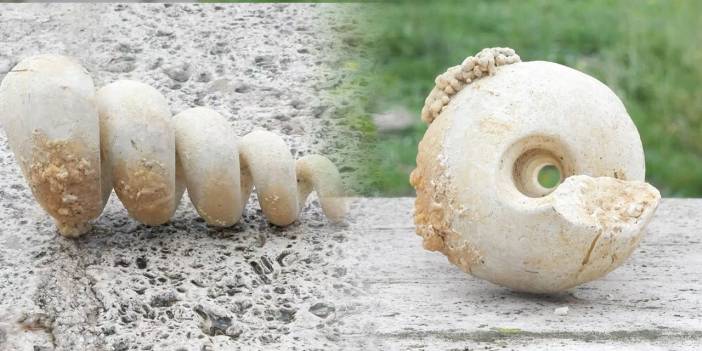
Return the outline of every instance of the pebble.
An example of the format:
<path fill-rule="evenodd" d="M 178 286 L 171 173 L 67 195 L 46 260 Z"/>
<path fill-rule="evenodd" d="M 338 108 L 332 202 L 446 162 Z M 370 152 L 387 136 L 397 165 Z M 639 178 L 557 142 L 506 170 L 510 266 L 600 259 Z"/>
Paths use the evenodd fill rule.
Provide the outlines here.
<path fill-rule="evenodd" d="M 563 307 L 557 308 L 554 310 L 554 314 L 561 316 L 563 316 L 567 315 L 569 311 L 569 307 L 565 306 L 567 307 Z"/>

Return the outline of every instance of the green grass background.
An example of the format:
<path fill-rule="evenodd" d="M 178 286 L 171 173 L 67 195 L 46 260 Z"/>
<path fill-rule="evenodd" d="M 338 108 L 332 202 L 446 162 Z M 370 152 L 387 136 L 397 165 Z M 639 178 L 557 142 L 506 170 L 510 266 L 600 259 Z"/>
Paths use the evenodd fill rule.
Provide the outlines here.
<path fill-rule="evenodd" d="M 419 112 L 426 96 L 432 87 L 435 76 L 485 47 L 506 46 L 514 48 L 524 60 L 546 60 L 561 63 L 593 75 L 611 87 L 623 100 L 641 135 L 646 154 L 647 178 L 667 196 L 702 196 L 702 1 L 544 1 L 488 1 L 404 2 L 378 5 L 372 15 L 372 33 L 376 65 L 370 73 L 375 81 L 367 110 L 377 112 L 403 105 L 416 116 L 417 123 L 401 132 L 378 136 L 374 150 L 378 158 L 369 167 L 373 180 L 367 194 L 390 196 L 410 195 L 414 193 L 408 182 L 408 176 L 415 164 L 416 147 L 426 128 L 419 118 Z"/>

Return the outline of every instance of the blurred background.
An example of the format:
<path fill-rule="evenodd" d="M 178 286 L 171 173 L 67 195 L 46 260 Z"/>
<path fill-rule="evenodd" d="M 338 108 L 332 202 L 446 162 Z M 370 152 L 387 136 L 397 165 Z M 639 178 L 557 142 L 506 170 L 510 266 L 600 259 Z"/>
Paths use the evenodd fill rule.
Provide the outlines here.
<path fill-rule="evenodd" d="M 363 102 L 372 120 L 367 124 L 357 122 L 377 139 L 370 151 L 375 157 L 369 170 L 371 180 L 365 195 L 394 196 L 414 196 L 414 191 L 408 183 L 409 174 L 414 167 L 417 145 L 426 128 L 418 114 L 433 84 L 435 76 L 485 47 L 504 46 L 514 48 L 525 61 L 544 60 L 565 64 L 594 76 L 612 88 L 623 101 L 640 132 L 646 154 L 647 178 L 667 197 L 701 197 L 702 190 L 702 1 L 502 1 L 483 1 L 405 2 L 377 5 L 371 16 L 370 40 L 376 60 L 372 68 L 358 73 L 368 76 L 371 89 Z"/>

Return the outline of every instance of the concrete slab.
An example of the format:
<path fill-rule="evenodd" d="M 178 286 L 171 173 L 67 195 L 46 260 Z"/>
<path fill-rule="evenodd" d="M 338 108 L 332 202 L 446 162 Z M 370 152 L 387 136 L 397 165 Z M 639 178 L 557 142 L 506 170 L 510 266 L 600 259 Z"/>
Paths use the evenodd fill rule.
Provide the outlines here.
<path fill-rule="evenodd" d="M 349 347 L 391 350 L 423 349 L 432 350 L 500 350 L 504 349 L 535 350 L 565 349 L 574 350 L 697 350 L 702 344 L 702 212 L 702 199 L 664 199 L 641 245 L 628 262 L 602 279 L 583 285 L 563 294 L 548 296 L 519 294 L 471 277 L 449 263 L 443 255 L 421 249 L 421 238 L 415 235 L 411 220 L 412 199 L 367 199 L 357 206 L 364 209 L 356 218 L 366 229 L 354 229 L 346 247 L 353 247 L 357 254 L 340 261 L 360 277 L 357 283 L 364 296 L 347 302 L 358 306 L 359 312 L 344 319 L 347 327 L 344 339 Z M 563 315 L 563 307 L 568 307 L 567 314 Z"/>
<path fill-rule="evenodd" d="M 283 230 L 266 224 L 259 213 L 249 213 L 242 224 L 230 229 L 208 229 L 189 206 L 183 205 L 172 224 L 153 228 L 137 224 L 113 201 L 92 234 L 75 241 L 57 237 L 49 220 L 31 204 L 18 206 L 3 197 L 3 229 L 0 233 L 2 333 L 6 347 L 31 350 L 34 345 L 57 349 L 227 349 L 231 348 L 429 350 L 466 349 L 518 349 L 539 350 L 557 348 L 592 350 L 696 350 L 702 340 L 702 256 L 701 223 L 702 200 L 664 199 L 641 247 L 626 264 L 604 278 L 559 295 L 541 296 L 519 294 L 470 277 L 448 263 L 442 255 L 423 250 L 411 224 L 412 199 L 355 199 L 350 220 L 344 227 L 327 225 L 315 205 L 309 208 L 299 223 Z"/>

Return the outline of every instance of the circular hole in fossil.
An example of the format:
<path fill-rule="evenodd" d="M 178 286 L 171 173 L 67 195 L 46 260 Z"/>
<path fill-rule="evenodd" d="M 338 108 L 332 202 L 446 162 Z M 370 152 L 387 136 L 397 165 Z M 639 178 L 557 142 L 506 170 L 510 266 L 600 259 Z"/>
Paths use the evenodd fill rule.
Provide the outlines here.
<path fill-rule="evenodd" d="M 525 151 L 516 159 L 513 169 L 513 176 L 514 184 L 521 193 L 530 197 L 542 197 L 547 195 L 554 191 L 557 186 L 563 179 L 564 173 L 561 158 L 551 150 L 538 148 Z"/>
<path fill-rule="evenodd" d="M 513 142 L 503 153 L 500 160 L 497 183 L 500 196 L 506 201 L 516 202 L 522 205 L 530 202 L 525 197 L 535 199 L 545 197 L 554 192 L 566 178 L 577 173 L 577 168 L 567 143 L 561 140 L 558 136 L 536 134 L 525 136 Z"/>
<path fill-rule="evenodd" d="M 537 176 L 537 180 L 539 184 L 545 188 L 550 189 L 554 188 L 560 183 L 561 179 L 561 174 L 559 169 L 555 166 L 550 164 L 542 167 L 539 171 Z"/>

